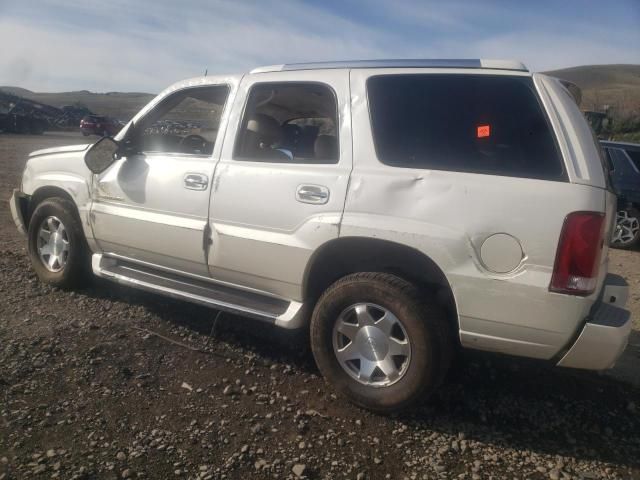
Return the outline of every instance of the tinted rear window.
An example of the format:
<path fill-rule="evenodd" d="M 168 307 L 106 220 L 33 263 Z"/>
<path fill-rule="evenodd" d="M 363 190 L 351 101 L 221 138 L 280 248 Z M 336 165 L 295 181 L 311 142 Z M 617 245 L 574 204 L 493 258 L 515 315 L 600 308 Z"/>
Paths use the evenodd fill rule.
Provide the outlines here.
<path fill-rule="evenodd" d="M 385 164 L 400 167 L 444 170 L 557 180 L 565 180 L 562 163 L 547 119 L 538 100 L 531 78 L 481 75 L 458 75 L 418 74 L 414 75 L 384 75 L 370 78 L 367 85 L 373 134 L 378 158 Z"/>

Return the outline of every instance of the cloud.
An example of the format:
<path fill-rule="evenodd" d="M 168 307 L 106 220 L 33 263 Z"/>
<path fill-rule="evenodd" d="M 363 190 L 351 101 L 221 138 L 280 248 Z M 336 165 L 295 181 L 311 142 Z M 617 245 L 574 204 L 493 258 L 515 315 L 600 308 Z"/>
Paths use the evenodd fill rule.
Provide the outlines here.
<path fill-rule="evenodd" d="M 259 65 L 278 63 L 364 58 L 454 57 L 497 58 L 504 57 L 520 59 L 536 70 L 591 63 L 639 63 L 640 33 L 631 20 L 638 10 L 631 7 L 592 20 L 584 12 L 560 11 L 552 6 L 531 8 L 506 8 L 499 2 L 398 2 L 345 0 L 340 6 L 291 0 L 264 0 L 254 3 L 225 0 L 194 0 L 188 3 L 163 0 L 113 1 L 94 4 L 85 0 L 41 0 L 32 2 L 0 4 L 0 44 L 6 46 L 0 59 L 0 82 L 42 91 L 89 89 L 97 91 L 127 90 L 158 91 L 176 80 L 201 74 L 207 69 L 212 73 L 242 72 Z M 609 23 L 614 18 L 620 19 L 613 29 Z"/>
<path fill-rule="evenodd" d="M 90 10 L 67 0 L 62 11 L 73 10 L 77 22 L 53 12 L 46 18 L 39 12 L 30 12 L 35 16 L 5 16 L 0 19 L 0 43 L 12 46 L 6 52 L 0 66 L 0 77 L 4 83 L 17 83 L 39 89 L 84 88 L 99 90 L 132 89 L 157 90 L 177 79 L 200 74 L 207 68 L 214 73 L 244 71 L 260 64 L 335 58 L 375 56 L 379 49 L 369 46 L 374 36 L 381 42 L 381 35 L 345 20 L 292 2 L 285 16 L 278 15 L 276 5 L 262 4 L 267 15 L 254 8 L 223 2 L 212 6 L 212 2 L 192 3 L 191 8 L 173 7 L 167 4 L 146 2 L 135 3 L 132 7 L 116 4 L 109 9 L 99 6 Z"/>

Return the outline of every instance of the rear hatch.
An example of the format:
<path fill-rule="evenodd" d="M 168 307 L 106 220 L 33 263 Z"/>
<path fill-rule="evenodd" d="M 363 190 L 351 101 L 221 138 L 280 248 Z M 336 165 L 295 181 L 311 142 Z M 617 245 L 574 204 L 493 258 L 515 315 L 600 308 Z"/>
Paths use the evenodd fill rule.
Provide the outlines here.
<path fill-rule="evenodd" d="M 602 211 L 605 215 L 604 226 L 604 239 L 597 285 L 594 296 L 600 291 L 608 270 L 608 259 L 609 245 L 615 224 L 617 198 L 610 181 L 607 163 L 595 134 L 577 104 L 574 95 L 566 89 L 560 80 L 541 74 L 534 74 L 534 80 L 549 116 L 557 137 L 559 146 L 566 164 L 570 182 L 587 186 L 593 187 L 593 194 L 602 197 Z"/>

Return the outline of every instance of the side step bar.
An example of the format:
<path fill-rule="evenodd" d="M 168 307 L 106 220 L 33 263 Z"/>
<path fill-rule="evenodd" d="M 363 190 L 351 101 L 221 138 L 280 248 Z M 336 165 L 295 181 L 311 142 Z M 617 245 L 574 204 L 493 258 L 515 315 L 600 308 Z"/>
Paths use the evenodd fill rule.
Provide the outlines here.
<path fill-rule="evenodd" d="M 92 268 L 95 275 L 125 285 L 170 297 L 184 300 L 225 311 L 272 323 L 280 327 L 291 329 L 301 327 L 304 319 L 301 313 L 303 303 L 275 298 L 234 288 L 229 286 L 185 276 L 153 268 L 153 267 L 99 254 L 92 254 Z"/>

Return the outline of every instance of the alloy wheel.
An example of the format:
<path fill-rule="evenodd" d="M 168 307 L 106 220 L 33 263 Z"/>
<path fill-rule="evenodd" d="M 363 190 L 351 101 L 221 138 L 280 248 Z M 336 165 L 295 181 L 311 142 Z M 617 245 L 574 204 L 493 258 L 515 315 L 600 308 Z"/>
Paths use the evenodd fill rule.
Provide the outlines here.
<path fill-rule="evenodd" d="M 638 233 L 640 230 L 640 219 L 629 214 L 628 210 L 621 210 L 617 212 L 616 225 L 612 243 L 616 245 L 625 245 L 633 242 L 637 237 Z"/>
<path fill-rule="evenodd" d="M 56 216 L 49 216 L 43 220 L 38 231 L 37 244 L 37 249 L 39 257 L 46 269 L 55 273 L 62 271 L 68 261 L 70 249 L 68 234 L 62 222 Z"/>
<path fill-rule="evenodd" d="M 411 358 L 411 343 L 402 322 L 389 310 L 381 306 L 370 303 L 357 303 L 346 308 L 339 316 L 333 328 L 333 344 L 334 352 L 339 363 L 345 372 L 360 383 L 368 386 L 381 387 L 392 385 L 401 379 L 407 371 Z"/>

